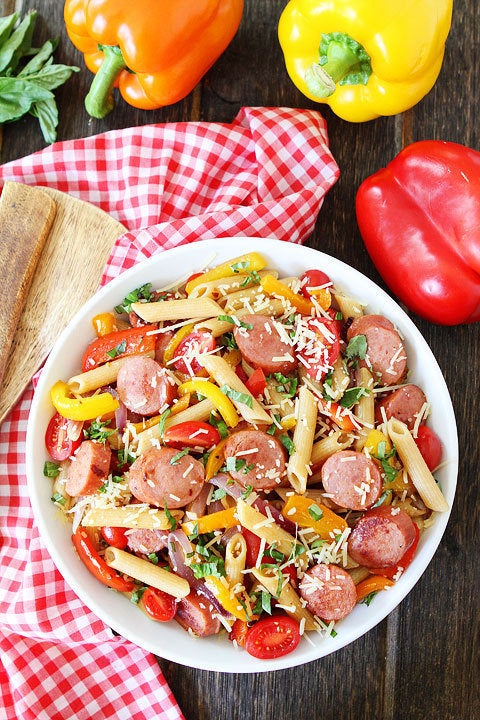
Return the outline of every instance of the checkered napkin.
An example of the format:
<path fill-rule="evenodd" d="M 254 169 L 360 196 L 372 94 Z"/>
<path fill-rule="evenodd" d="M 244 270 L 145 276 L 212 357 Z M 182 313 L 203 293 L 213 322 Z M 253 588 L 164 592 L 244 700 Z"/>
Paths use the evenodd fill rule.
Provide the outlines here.
<path fill-rule="evenodd" d="M 179 123 L 147 126 L 109 132 L 93 137 L 54 144 L 44 150 L 0 167 L 0 187 L 5 180 L 51 186 L 97 205 L 123 223 L 129 231 L 116 242 L 102 278 L 103 283 L 139 261 L 168 248 L 202 239 L 240 235 L 270 237 L 301 243 L 311 234 L 325 194 L 338 178 L 338 168 L 330 152 L 325 122 L 319 113 L 285 108 L 243 108 L 232 124 L 206 123 Z M 58 573 L 39 536 L 28 498 L 25 475 L 25 434 L 33 390 L 31 385 L 0 428 L 0 586 L 1 696 L 0 717 L 42 720 L 60 720 L 96 718 L 176 720 L 184 718 L 153 656 L 116 635 L 77 599 Z"/>

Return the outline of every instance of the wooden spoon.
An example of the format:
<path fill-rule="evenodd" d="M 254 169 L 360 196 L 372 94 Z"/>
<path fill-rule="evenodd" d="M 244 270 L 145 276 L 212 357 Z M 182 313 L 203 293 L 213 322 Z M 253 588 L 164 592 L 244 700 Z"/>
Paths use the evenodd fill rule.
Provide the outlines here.
<path fill-rule="evenodd" d="M 41 193 L 44 203 L 46 193 L 56 206 L 56 213 L 24 302 L 23 311 L 9 336 L 4 339 L 10 348 L 0 389 L 0 422 L 4 419 L 50 351 L 56 339 L 77 311 L 98 288 L 103 270 L 115 240 L 127 230 L 122 224 L 97 207 L 54 189 L 46 187 L 39 188 L 35 187 L 28 193 L 36 203 L 38 199 L 31 194 Z M 4 267 L 0 267 L 0 282 L 3 286 L 12 280 L 5 273 Z M 15 231 L 12 226 L 10 243 L 13 248 Z M 13 189 L 19 191 L 27 186 L 21 186 Z"/>

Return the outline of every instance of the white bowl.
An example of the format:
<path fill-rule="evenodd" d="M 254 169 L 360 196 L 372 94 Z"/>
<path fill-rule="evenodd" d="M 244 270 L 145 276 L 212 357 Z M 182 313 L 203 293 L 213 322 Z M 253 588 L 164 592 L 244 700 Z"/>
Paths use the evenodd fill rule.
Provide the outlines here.
<path fill-rule="evenodd" d="M 442 439 L 446 463 L 436 475 L 450 508 L 453 503 L 457 477 L 458 447 L 455 419 L 449 394 L 440 369 L 430 349 L 414 324 L 396 303 L 374 283 L 354 269 L 334 258 L 312 249 L 281 241 L 239 237 L 203 241 L 163 252 L 125 272 L 102 289 L 84 305 L 59 338 L 46 363 L 36 390 L 28 422 L 27 441 L 27 476 L 32 507 L 44 542 L 61 574 L 85 605 L 114 630 L 146 650 L 171 661 L 202 669 L 227 672 L 263 672 L 300 665 L 330 654 L 357 639 L 384 619 L 403 599 L 419 579 L 433 556 L 445 530 L 450 513 L 436 514 L 435 521 L 422 535 L 418 551 L 408 570 L 390 590 L 379 594 L 370 606 L 359 604 L 349 616 L 336 625 L 337 635 L 332 639 L 309 633 L 313 645 L 304 638 L 294 652 L 275 660 L 266 661 L 258 660 L 233 646 L 224 635 L 203 639 L 193 638 L 173 621 L 165 624 L 154 623 L 122 596 L 100 584 L 88 571 L 78 558 L 71 543 L 69 526 L 59 518 L 59 510 L 51 503 L 49 488 L 43 475 L 43 466 L 47 456 L 44 445 L 45 430 L 53 409 L 49 397 L 50 387 L 59 379 L 65 380 L 78 371 L 84 347 L 92 337 L 91 318 L 99 312 L 111 310 L 130 290 L 147 282 L 159 287 L 203 268 L 205 263 L 216 264 L 255 249 L 265 255 L 270 266 L 289 276 L 299 275 L 307 268 L 319 268 L 326 272 L 338 288 L 367 304 L 368 312 L 383 314 L 395 323 L 405 340 L 412 380 L 423 388 L 432 406 L 430 425 Z"/>

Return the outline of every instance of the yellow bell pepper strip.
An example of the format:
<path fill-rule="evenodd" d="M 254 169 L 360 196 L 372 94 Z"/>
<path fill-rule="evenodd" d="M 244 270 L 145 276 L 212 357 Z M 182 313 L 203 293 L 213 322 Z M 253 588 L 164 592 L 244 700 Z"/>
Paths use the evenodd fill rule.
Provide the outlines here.
<path fill-rule="evenodd" d="M 76 398 L 69 396 L 69 388 L 68 384 L 62 381 L 57 381 L 52 387 L 50 393 L 52 402 L 55 408 L 60 415 L 68 419 L 78 421 L 91 420 L 115 411 L 119 406 L 119 401 L 107 392 L 86 397 Z"/>
<path fill-rule="evenodd" d="M 396 0 L 290 0 L 281 16 L 278 28 L 279 40 L 284 54 L 287 71 L 295 85 L 310 99 L 327 104 L 342 119 L 353 122 L 361 122 L 402 112 L 414 106 L 431 90 L 441 70 L 446 42 L 451 24 L 453 0 L 407 0 L 403 3 Z"/>
<path fill-rule="evenodd" d="M 183 339 L 187 337 L 194 329 L 194 323 L 189 323 L 178 329 L 173 336 L 166 346 L 164 350 L 163 357 L 163 364 L 166 365 L 173 359 L 174 355 L 176 349 Z"/>
<path fill-rule="evenodd" d="M 359 583 L 356 587 L 357 597 L 357 603 L 362 602 L 369 595 L 386 589 L 394 585 L 394 581 L 386 577 L 376 575 L 372 575 Z"/>
<path fill-rule="evenodd" d="M 251 252 L 230 260 L 194 277 L 186 284 L 185 290 L 188 296 L 198 285 L 226 277 L 231 277 L 237 274 L 257 272 L 265 268 L 267 263 L 261 254 L 256 252 Z"/>
<path fill-rule="evenodd" d="M 209 454 L 205 467 L 205 480 L 208 481 L 218 473 L 225 461 L 224 454 L 224 448 L 228 438 L 223 438 Z"/>
<path fill-rule="evenodd" d="M 287 299 L 294 308 L 303 315 L 310 315 L 312 312 L 314 307 L 312 303 L 301 295 L 294 292 L 286 285 L 271 275 L 268 274 L 263 276 L 260 284 L 266 294 L 275 296 Z"/>
<path fill-rule="evenodd" d="M 204 396 L 210 400 L 219 411 L 228 426 L 235 427 L 240 420 L 234 405 L 224 393 L 214 384 L 207 380 L 193 379 L 181 384 L 178 388 L 179 395 L 196 392 Z"/>
<path fill-rule="evenodd" d="M 248 615 L 243 605 L 244 604 L 248 607 L 245 601 L 240 602 L 239 596 L 234 594 L 225 579 L 214 576 L 206 576 L 205 583 L 207 587 L 214 595 L 225 610 L 239 620 L 246 622 L 252 621 L 256 616 L 252 615 Z"/>
<path fill-rule="evenodd" d="M 305 496 L 299 495 L 291 495 L 287 500 L 282 510 L 282 515 L 287 519 L 295 523 L 300 527 L 305 528 L 312 528 L 322 539 L 331 540 L 334 534 L 341 534 L 348 526 L 347 522 L 341 517 L 325 506 Z"/>
<path fill-rule="evenodd" d="M 233 507 L 202 516 L 195 520 L 188 521 L 182 524 L 182 529 L 187 535 L 191 535 L 195 532 L 202 534 L 212 532 L 219 529 L 229 528 L 239 524 L 235 514 L 236 508 L 234 505 Z"/>
<path fill-rule="evenodd" d="M 103 118 L 114 108 L 112 89 L 117 84 L 123 99 L 132 106 L 143 109 L 153 109 L 175 103 L 188 95 L 231 42 L 239 26 L 243 12 L 243 0 L 137 0 L 65 0 L 64 15 L 67 32 L 73 44 L 84 54 L 87 67 L 96 74 L 85 103 L 87 111 L 92 117 Z"/>

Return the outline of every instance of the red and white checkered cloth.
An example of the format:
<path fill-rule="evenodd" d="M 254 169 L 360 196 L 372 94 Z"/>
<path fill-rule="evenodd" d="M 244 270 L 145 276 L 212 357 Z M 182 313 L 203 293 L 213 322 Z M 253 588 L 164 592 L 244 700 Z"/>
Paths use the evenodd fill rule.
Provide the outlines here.
<path fill-rule="evenodd" d="M 120 221 L 130 230 L 116 242 L 103 278 L 104 283 L 142 259 L 180 244 L 209 238 L 240 235 L 270 237 L 301 243 L 311 234 L 325 194 L 338 178 L 339 170 L 329 150 L 325 121 L 318 112 L 279 108 L 243 108 L 232 124 L 202 123 L 179 123 L 147 126 L 108 132 L 94 137 L 54 144 L 42 151 L 0 167 L 0 188 L 5 180 L 51 186 L 97 205 Z M 184 718 L 153 656 L 116 635 L 76 598 L 56 569 L 39 536 L 28 498 L 25 474 L 25 442 L 27 421 L 33 390 L 31 385 L 0 428 L 0 615 L 2 719 L 62 720 L 95 718 L 177 720 Z"/>

